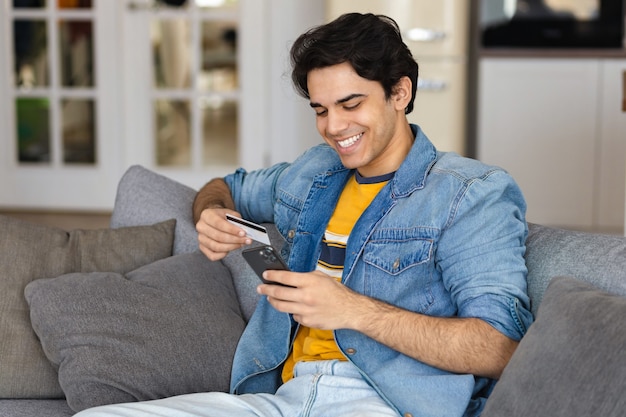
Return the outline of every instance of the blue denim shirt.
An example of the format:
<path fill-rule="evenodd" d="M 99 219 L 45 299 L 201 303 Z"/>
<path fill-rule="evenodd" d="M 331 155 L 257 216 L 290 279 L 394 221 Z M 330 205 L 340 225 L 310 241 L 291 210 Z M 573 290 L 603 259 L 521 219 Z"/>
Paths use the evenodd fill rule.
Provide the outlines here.
<path fill-rule="evenodd" d="M 418 127 L 411 125 L 416 137 L 412 149 L 392 180 L 384 187 L 357 222 L 348 241 L 342 282 L 355 291 L 417 313 L 445 317 L 479 317 L 510 338 L 519 341 L 532 321 L 528 299 L 524 256 L 527 231 L 524 200 L 520 189 L 505 171 L 450 153 L 438 152 Z M 340 194 L 353 171 L 345 168 L 333 149 L 324 144 L 311 149 L 291 164 L 282 164 L 249 173 L 239 170 L 225 179 L 231 190 L 237 209 L 243 217 L 256 222 L 273 222 L 287 241 L 281 252 L 294 272 L 314 271 L 325 229 Z M 387 402 L 401 414 L 410 413 L 414 416 L 469 416 L 479 414 L 494 382 L 486 378 L 456 374 L 437 369 L 406 356 L 355 331 L 336 330 L 335 338 L 340 349 Z M 233 393 L 274 392 L 280 384 L 281 366 L 289 352 L 298 326 L 289 315 L 278 312 L 262 297 L 239 343 L 233 364 L 231 389 Z"/>

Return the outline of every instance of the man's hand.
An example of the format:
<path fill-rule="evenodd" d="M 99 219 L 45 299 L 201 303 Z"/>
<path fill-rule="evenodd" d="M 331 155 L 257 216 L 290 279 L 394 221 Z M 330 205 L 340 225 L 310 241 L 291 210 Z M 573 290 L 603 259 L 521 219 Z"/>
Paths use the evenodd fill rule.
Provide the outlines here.
<path fill-rule="evenodd" d="M 246 237 L 245 231 L 226 220 L 226 212 L 236 217 L 242 217 L 236 211 L 224 208 L 207 208 L 202 211 L 200 218 L 196 224 L 196 228 L 198 235 L 199 248 L 210 260 L 215 261 L 223 259 L 229 252 L 251 243 L 251 239 Z"/>
<path fill-rule="evenodd" d="M 265 279 L 290 286 L 289 287 L 267 284 L 260 284 L 257 289 L 260 294 L 265 295 L 272 306 L 279 311 L 292 314 L 294 319 L 301 324 L 313 328 L 332 330 L 343 328 L 348 328 L 351 321 L 351 314 L 355 311 L 354 307 L 363 296 L 351 290 L 333 278 L 319 271 L 308 273 L 298 273 L 287 271 L 267 270 L 264 274 Z"/>
<path fill-rule="evenodd" d="M 198 234 L 199 249 L 211 260 L 216 261 L 222 259 L 231 251 L 251 243 L 251 239 L 245 237 L 245 231 L 230 223 L 226 219 L 226 212 L 236 217 L 242 217 L 235 210 L 235 205 L 229 187 L 222 178 L 214 178 L 206 184 L 199 190 L 194 199 L 192 212 Z"/>

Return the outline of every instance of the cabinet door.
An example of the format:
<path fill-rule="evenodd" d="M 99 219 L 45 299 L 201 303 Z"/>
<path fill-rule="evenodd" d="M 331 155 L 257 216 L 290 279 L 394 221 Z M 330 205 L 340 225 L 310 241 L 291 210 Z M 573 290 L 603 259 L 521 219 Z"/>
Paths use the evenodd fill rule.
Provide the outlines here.
<path fill-rule="evenodd" d="M 344 13 L 357 11 L 388 15 L 396 20 L 402 31 L 407 44 L 418 58 L 424 56 L 454 56 L 465 55 L 467 50 L 468 17 L 469 4 L 467 0 L 355 0 L 327 0 L 327 16 L 329 20 L 335 18 Z"/>
<path fill-rule="evenodd" d="M 528 204 L 527 219 L 532 222 L 574 228 L 591 228 L 594 224 L 594 179 L 597 167 L 596 153 L 597 85 L 599 66 L 598 61 L 583 59 L 516 59 L 492 58 L 482 60 L 479 65 L 478 157 L 484 162 L 501 166 L 510 172 L 520 185 Z"/>
<path fill-rule="evenodd" d="M 414 110 L 408 116 L 409 122 L 418 124 L 439 150 L 456 152 L 460 154 L 465 154 L 465 141 L 466 69 L 464 63 L 453 59 L 426 59 L 420 61 L 420 76 L 418 82 L 418 89 L 414 105 Z"/>

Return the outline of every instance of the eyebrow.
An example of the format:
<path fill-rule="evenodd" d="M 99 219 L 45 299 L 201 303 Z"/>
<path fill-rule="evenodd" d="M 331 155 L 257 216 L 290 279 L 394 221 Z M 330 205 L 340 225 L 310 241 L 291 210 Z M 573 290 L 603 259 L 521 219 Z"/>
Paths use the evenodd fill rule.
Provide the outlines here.
<path fill-rule="evenodd" d="M 364 97 L 367 95 L 358 93 L 354 93 L 347 96 L 336 101 L 335 104 L 342 104 L 351 100 L 355 98 Z M 318 103 L 314 102 L 310 102 L 310 107 L 314 108 L 321 107 L 325 107 Z"/>

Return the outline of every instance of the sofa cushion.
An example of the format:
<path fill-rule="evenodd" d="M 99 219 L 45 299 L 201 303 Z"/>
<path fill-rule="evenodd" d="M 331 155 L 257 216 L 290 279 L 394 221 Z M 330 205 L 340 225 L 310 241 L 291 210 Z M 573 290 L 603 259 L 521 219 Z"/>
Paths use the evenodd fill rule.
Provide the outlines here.
<path fill-rule="evenodd" d="M 0 416 L 5 417 L 72 417 L 75 413 L 69 407 L 64 399 L 0 399 Z"/>
<path fill-rule="evenodd" d="M 486 404 L 482 417 L 501 416 L 514 417 L 543 415 L 554 417 L 600 416 L 607 417 L 622 417 L 626 409 L 626 397 L 624 391 L 626 384 L 626 369 L 624 365 L 624 347 L 626 343 L 626 328 L 624 322 L 626 315 L 626 298 L 604 292 L 585 282 L 572 278 L 560 277 L 552 280 L 545 294 L 535 322 L 523 338 Z"/>
<path fill-rule="evenodd" d="M 124 273 L 154 261 L 171 255 L 175 221 L 171 220 L 155 225 L 134 228 L 67 231 L 27 222 L 0 215 L 0 398 L 61 398 L 63 393 L 57 380 L 57 375 L 42 351 L 41 346 L 31 327 L 28 307 L 23 294 L 25 286 L 34 279 L 52 277 L 71 272 L 112 271 Z"/>
<path fill-rule="evenodd" d="M 211 262 L 202 253 L 175 255 L 123 275 L 116 273 L 76 273 L 32 282 L 27 286 L 25 294 L 31 309 L 32 324 L 50 361 L 58 368 L 59 380 L 71 408 L 76 411 L 103 404 L 154 399 L 188 393 L 208 391 L 228 391 L 231 367 L 236 345 L 245 325 L 228 270 L 219 262 Z"/>
<path fill-rule="evenodd" d="M 535 224 L 529 224 L 529 234 L 526 244 L 527 248 L 525 257 L 528 270 L 528 290 L 531 301 L 532 313 L 536 314 L 549 281 L 556 276 L 570 276 L 591 283 L 596 287 L 615 294 L 626 295 L 626 240 L 623 236 L 588 233 L 548 227 Z"/>

